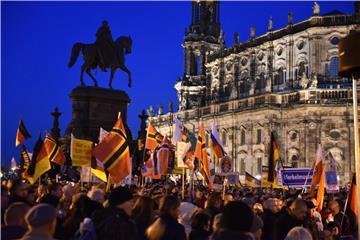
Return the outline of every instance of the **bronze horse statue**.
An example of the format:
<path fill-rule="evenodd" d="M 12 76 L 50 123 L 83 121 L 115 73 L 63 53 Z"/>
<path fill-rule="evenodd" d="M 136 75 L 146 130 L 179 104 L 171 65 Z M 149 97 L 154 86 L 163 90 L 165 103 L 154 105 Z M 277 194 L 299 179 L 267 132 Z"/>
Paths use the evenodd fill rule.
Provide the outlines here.
<path fill-rule="evenodd" d="M 91 73 L 91 69 L 95 69 L 99 66 L 99 58 L 96 44 L 75 43 L 72 50 L 71 58 L 68 65 L 69 68 L 73 66 L 77 59 L 80 52 L 81 51 L 84 61 L 83 65 L 81 67 L 81 73 L 80 77 L 81 85 L 85 86 L 83 76 L 84 70 L 94 82 L 94 86 L 97 87 L 98 85 L 97 81 Z M 115 41 L 113 45 L 113 52 L 112 56 L 110 55 L 105 67 L 111 69 L 111 74 L 109 83 L 109 87 L 112 88 L 112 81 L 116 70 L 119 68 L 128 74 L 128 86 L 131 87 L 131 74 L 127 67 L 124 65 L 125 59 L 124 55 L 131 53 L 132 44 L 132 40 L 130 36 L 119 36 Z"/>

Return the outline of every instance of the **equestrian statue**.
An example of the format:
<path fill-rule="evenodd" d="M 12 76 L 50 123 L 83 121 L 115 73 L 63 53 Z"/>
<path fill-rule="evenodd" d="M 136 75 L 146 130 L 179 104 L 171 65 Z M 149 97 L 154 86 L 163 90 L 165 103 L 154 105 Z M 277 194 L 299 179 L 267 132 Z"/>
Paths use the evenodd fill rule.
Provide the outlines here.
<path fill-rule="evenodd" d="M 106 20 L 102 22 L 102 26 L 98 30 L 96 34 L 96 42 L 92 44 L 75 43 L 72 49 L 72 52 L 68 67 L 72 67 L 75 63 L 77 59 L 80 52 L 81 51 L 84 61 L 83 65 L 81 67 L 80 81 L 82 86 L 86 86 L 83 79 L 84 71 L 87 73 L 94 82 L 94 86 L 97 87 L 98 85 L 97 81 L 93 75 L 91 74 L 91 70 L 98 67 L 104 72 L 108 71 L 105 69 L 110 68 L 111 70 L 110 80 L 109 83 L 109 87 L 112 88 L 112 81 L 116 70 L 119 68 L 128 74 L 128 86 L 131 87 L 131 74 L 128 68 L 124 65 L 125 61 L 125 54 L 131 53 L 132 44 L 132 40 L 130 36 L 122 36 L 118 37 L 115 41 L 113 41 L 111 32 L 107 21 Z"/>

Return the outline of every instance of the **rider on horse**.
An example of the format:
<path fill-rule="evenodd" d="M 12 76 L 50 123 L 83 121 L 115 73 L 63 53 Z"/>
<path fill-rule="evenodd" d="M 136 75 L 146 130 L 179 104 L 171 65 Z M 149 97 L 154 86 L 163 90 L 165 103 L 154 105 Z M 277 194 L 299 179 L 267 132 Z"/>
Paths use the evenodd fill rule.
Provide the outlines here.
<path fill-rule="evenodd" d="M 111 32 L 107 21 L 105 19 L 102 23 L 102 25 L 98 30 L 96 34 L 96 43 L 95 41 L 97 55 L 98 55 L 100 63 L 99 62 L 100 67 L 103 72 L 106 72 L 107 61 L 106 61 L 111 55 L 113 53 L 114 45 Z"/>

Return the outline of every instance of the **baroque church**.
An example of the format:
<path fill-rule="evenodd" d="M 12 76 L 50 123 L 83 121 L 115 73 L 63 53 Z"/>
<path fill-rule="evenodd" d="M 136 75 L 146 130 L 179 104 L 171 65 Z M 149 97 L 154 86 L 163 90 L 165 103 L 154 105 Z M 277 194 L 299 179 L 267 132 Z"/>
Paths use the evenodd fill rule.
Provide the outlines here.
<path fill-rule="evenodd" d="M 255 29 L 251 27 L 251 39 L 240 43 L 238 34 L 234 33 L 234 45 L 227 47 L 224 42 L 224 36 L 220 23 L 220 3 L 216 1 L 193 1 L 191 25 L 186 29 L 183 45 L 184 53 L 184 72 L 182 78 L 177 80 L 175 86 L 177 93 L 179 110 L 174 113 L 169 105 L 169 113 L 163 113 L 161 106 L 155 115 L 152 106 L 149 111 L 150 119 L 162 134 L 172 135 L 175 117 L 181 120 L 185 127 L 197 135 L 199 121 L 203 120 L 206 133 L 206 142 L 208 147 L 211 123 L 215 121 L 225 151 L 233 160 L 233 170 L 240 173 L 242 179 L 246 171 L 255 176 L 260 174 L 264 166 L 268 165 L 270 133 L 274 131 L 279 146 L 281 158 L 285 167 L 310 167 L 315 159 L 317 146 L 320 142 L 324 151 L 325 165 L 328 171 L 330 163 L 327 157 L 330 152 L 334 157 L 341 185 L 347 184 L 354 171 L 354 137 L 351 80 L 338 77 L 339 66 L 338 49 L 339 40 L 360 27 L 360 3 L 354 3 L 354 13 L 343 13 L 336 11 L 320 14 L 320 4 L 314 3 L 313 16 L 299 23 L 293 22 L 292 12 L 288 13 L 288 25 L 280 29 L 273 29 L 273 22 L 269 20 L 267 33 L 256 37 Z M 207 152 L 213 157 L 209 147 Z"/>

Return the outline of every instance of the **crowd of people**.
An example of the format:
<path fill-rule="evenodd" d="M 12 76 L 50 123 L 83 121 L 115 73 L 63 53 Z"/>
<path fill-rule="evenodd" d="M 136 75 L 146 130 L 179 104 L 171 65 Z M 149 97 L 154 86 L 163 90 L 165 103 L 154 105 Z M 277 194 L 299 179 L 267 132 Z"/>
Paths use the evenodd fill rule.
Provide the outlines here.
<path fill-rule="evenodd" d="M 318 211 L 316 199 L 294 189 L 287 190 L 277 189 L 254 189 L 243 187 L 230 187 L 224 192 L 210 190 L 200 185 L 194 187 L 192 194 L 186 190 L 182 199 L 181 187 L 175 183 L 167 182 L 148 183 L 141 186 L 119 186 L 108 189 L 106 184 L 98 184 L 82 186 L 78 183 L 68 182 L 57 182 L 49 180 L 45 183 L 30 185 L 20 179 L 2 181 L 1 203 L 2 217 L 1 239 L 39 239 L 43 240 L 52 239 L 74 239 L 93 240 L 97 239 L 116 240 L 146 239 L 151 240 L 203 240 L 208 239 L 217 240 L 228 239 L 271 240 L 352 239 L 356 239 L 357 233 L 357 227 L 355 215 L 349 211 L 343 212 L 347 194 L 344 189 L 338 193 L 326 195 L 322 211 Z"/>

